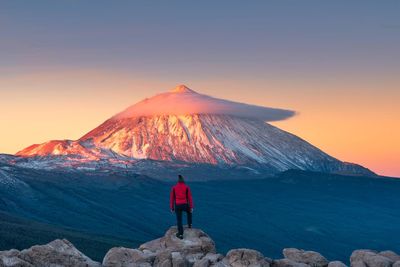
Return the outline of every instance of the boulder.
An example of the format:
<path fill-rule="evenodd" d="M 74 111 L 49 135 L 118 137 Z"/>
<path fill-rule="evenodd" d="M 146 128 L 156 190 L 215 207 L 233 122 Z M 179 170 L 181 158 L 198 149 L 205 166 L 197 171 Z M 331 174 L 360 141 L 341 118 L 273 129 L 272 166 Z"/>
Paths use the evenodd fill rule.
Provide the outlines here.
<path fill-rule="evenodd" d="M 116 267 L 141 266 L 149 266 L 153 263 L 155 258 L 155 254 L 147 251 L 143 251 L 136 249 L 132 249 L 120 247 L 114 247 L 108 251 L 103 260 L 103 266 L 108 267 Z"/>
<path fill-rule="evenodd" d="M 195 254 L 190 254 L 186 255 L 185 260 L 187 266 L 190 267 L 191 267 L 197 262 L 204 257 L 204 254 L 202 253 L 193 253 Z"/>
<path fill-rule="evenodd" d="M 185 267 L 185 261 L 183 257 L 180 252 L 173 252 L 171 253 L 172 263 L 172 267 Z"/>
<path fill-rule="evenodd" d="M 296 262 L 292 260 L 286 258 L 284 259 L 273 260 L 271 264 L 272 267 L 310 267 L 309 265 L 304 263 Z"/>
<path fill-rule="evenodd" d="M 177 229 L 176 227 L 170 227 L 163 237 L 141 244 L 138 249 L 121 248 L 112 248 L 106 255 L 103 261 L 103 265 L 107 267 L 116 266 L 136 266 L 139 264 L 152 264 L 153 266 L 174 267 L 181 267 L 192 266 L 198 261 L 207 255 L 207 258 L 203 261 L 212 264 L 218 261 L 215 259 L 223 257 L 219 254 L 215 254 L 215 244 L 209 236 L 199 229 L 185 229 L 182 241 L 176 237 Z"/>
<path fill-rule="evenodd" d="M 399 255 L 392 251 L 388 250 L 384 251 L 382 251 L 377 254 L 385 257 L 388 258 L 394 262 L 399 261 L 400 261 L 400 255 Z"/>
<path fill-rule="evenodd" d="M 15 249 L 10 249 L 12 250 L 4 251 L 0 251 L 0 267 L 31 267 L 33 266 L 29 263 L 17 257 L 19 256 L 20 251 L 19 251 Z"/>
<path fill-rule="evenodd" d="M 160 267 L 172 267 L 172 253 L 170 250 L 166 250 L 164 251 L 158 251 L 155 258 L 153 265 L 153 266 Z"/>
<path fill-rule="evenodd" d="M 396 261 L 392 266 L 393 267 L 400 267 L 400 261 Z"/>
<path fill-rule="evenodd" d="M 245 266 L 258 267 L 269 267 L 270 265 L 268 261 L 266 261 L 264 255 L 259 252 L 255 250 L 242 248 L 240 249 L 233 249 L 229 251 L 223 261 L 226 265 L 234 267 L 241 267 Z"/>
<path fill-rule="evenodd" d="M 344 262 L 338 261 L 331 261 L 333 262 L 329 262 L 328 267 L 346 267 L 348 266 L 343 263 Z"/>
<path fill-rule="evenodd" d="M 101 267 L 100 263 L 93 261 L 78 250 L 67 240 L 63 239 L 64 240 L 57 239 L 45 245 L 38 245 L 21 251 L 13 250 L 0 253 L 1 264 L 0 266 L 17 266 L 21 267 L 40 266 L 59 266 L 68 267 L 72 266 L 83 267 Z"/>
<path fill-rule="evenodd" d="M 33 265 L 15 256 L 9 256 L 11 257 L 5 256 L 0 256 L 0 267 L 33 267 Z"/>
<path fill-rule="evenodd" d="M 208 267 L 216 264 L 224 258 L 225 257 L 221 254 L 209 253 L 202 258 L 201 259 L 194 262 L 193 267 Z"/>
<path fill-rule="evenodd" d="M 283 253 L 284 257 L 291 260 L 296 262 L 301 263 L 307 264 L 313 267 L 324 267 L 328 265 L 328 260 L 319 253 L 312 251 L 307 251 L 301 250 L 294 248 L 284 248 Z"/>
<path fill-rule="evenodd" d="M 186 257 L 186 255 L 200 253 L 204 255 L 208 253 L 216 253 L 215 245 L 214 241 L 205 233 L 199 229 L 185 229 L 184 234 L 182 240 L 176 237 L 177 229 L 176 227 L 171 227 L 165 234 L 162 238 L 157 239 L 143 244 L 138 249 L 144 251 L 146 250 L 151 252 L 156 253 L 167 250 L 176 252 L 180 252 L 183 257 Z"/>
<path fill-rule="evenodd" d="M 385 257 L 386 256 L 379 255 L 377 251 L 365 249 L 359 249 L 361 250 L 356 250 L 351 254 L 350 261 L 352 267 L 362 267 L 366 266 L 369 267 L 391 267 L 394 262 L 394 261 L 389 258 Z"/>

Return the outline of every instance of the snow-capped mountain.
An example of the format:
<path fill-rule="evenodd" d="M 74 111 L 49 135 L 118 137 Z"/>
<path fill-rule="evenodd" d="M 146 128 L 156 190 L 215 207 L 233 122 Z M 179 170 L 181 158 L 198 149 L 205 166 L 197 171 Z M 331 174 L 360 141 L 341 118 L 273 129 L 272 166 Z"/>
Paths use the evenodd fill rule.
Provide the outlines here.
<path fill-rule="evenodd" d="M 167 162 L 182 162 L 198 164 L 207 164 L 219 166 L 245 166 L 278 172 L 290 169 L 297 169 L 330 172 L 337 172 L 371 174 L 369 170 L 357 165 L 342 162 L 332 157 L 300 138 L 271 125 L 265 121 L 281 120 L 293 116 L 294 111 L 256 106 L 219 99 L 197 93 L 185 86 L 181 85 L 170 91 L 142 101 L 113 116 L 102 124 L 77 140 L 55 140 L 28 147 L 18 152 L 16 156 L 27 157 L 39 156 L 49 158 L 58 156 L 77 157 L 83 162 L 108 159 L 115 162 L 148 159 Z"/>

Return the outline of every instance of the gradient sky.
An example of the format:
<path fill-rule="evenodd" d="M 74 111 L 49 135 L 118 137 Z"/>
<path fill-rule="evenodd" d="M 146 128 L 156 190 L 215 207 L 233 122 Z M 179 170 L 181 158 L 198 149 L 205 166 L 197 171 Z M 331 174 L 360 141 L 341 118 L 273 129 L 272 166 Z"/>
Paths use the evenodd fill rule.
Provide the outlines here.
<path fill-rule="evenodd" d="M 400 177 L 400 1 L 178 1 L 40 1 L 0 0 L 0 153 L 13 153 L 33 143 L 39 143 L 52 139 L 76 139 L 108 118 L 143 98 L 169 89 L 182 83 L 201 93 L 241 102 L 295 110 L 300 113 L 293 118 L 272 124 L 299 136 L 341 160 L 359 163 L 380 174 Z"/>

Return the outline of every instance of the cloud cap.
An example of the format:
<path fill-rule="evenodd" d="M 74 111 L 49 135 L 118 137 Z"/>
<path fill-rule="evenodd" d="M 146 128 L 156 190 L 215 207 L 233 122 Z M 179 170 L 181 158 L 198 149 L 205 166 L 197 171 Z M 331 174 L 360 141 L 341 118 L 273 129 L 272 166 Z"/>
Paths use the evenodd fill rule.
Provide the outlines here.
<path fill-rule="evenodd" d="M 177 87 L 167 92 L 156 95 L 150 98 L 147 98 L 129 107 L 123 111 L 112 117 L 118 119 L 142 116 L 165 115 L 179 115 L 202 114 L 207 114 L 230 115 L 239 117 L 259 119 L 266 121 L 275 121 L 284 120 L 295 115 L 295 111 L 290 110 L 266 107 L 253 105 L 215 98 L 210 96 L 198 93 L 184 85 L 178 85 Z"/>

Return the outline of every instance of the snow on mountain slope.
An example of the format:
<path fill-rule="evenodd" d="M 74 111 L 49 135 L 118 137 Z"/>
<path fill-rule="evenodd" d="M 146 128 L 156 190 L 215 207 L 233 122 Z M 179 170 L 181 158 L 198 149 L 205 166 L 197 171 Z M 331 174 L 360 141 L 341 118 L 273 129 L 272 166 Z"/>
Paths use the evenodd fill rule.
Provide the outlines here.
<path fill-rule="evenodd" d="M 284 110 L 260 107 L 218 99 L 196 93 L 184 86 L 179 86 L 172 91 L 158 95 L 134 105 L 112 117 L 76 141 L 66 140 L 57 140 L 29 147 L 17 153 L 18 156 L 56 156 L 76 155 L 86 161 L 105 159 L 131 160 L 148 159 L 170 162 L 202 163 L 221 166 L 250 166 L 277 172 L 289 169 L 298 169 L 331 172 L 362 173 L 367 172 L 364 168 L 342 162 L 330 156 L 298 137 L 277 128 L 265 122 L 267 120 L 276 120 L 292 116 L 295 112 Z"/>

